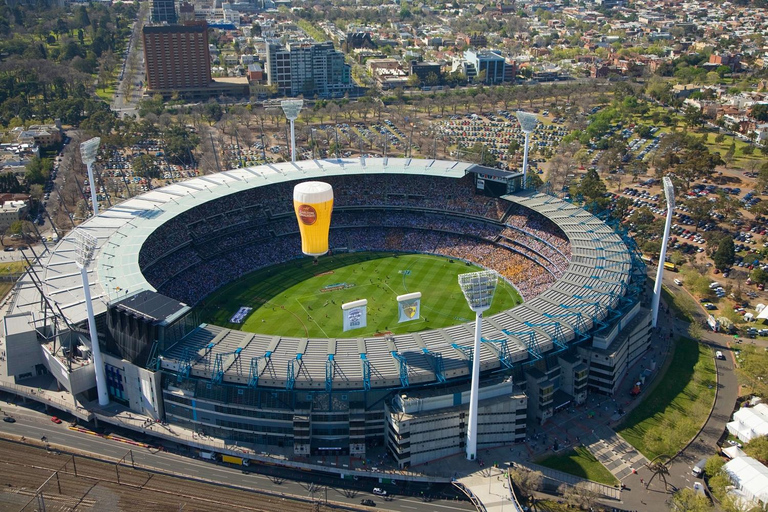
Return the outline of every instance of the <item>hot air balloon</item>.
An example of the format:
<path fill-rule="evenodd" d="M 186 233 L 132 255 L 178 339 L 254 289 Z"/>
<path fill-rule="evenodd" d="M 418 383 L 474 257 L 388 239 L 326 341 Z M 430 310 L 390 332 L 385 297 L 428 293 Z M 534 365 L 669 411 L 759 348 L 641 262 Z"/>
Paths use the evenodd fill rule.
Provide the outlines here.
<path fill-rule="evenodd" d="M 331 185 L 324 182 L 310 181 L 301 183 L 295 186 L 293 195 L 294 207 L 302 240 L 302 252 L 309 256 L 317 257 L 326 254 L 329 246 L 328 238 L 333 204 L 333 190 Z"/>

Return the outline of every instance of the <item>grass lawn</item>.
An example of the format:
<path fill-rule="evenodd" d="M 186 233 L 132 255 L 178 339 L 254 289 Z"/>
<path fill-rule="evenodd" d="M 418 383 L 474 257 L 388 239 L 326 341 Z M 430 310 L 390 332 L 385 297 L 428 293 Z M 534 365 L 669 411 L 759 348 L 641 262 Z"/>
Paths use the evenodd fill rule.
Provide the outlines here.
<path fill-rule="evenodd" d="M 321 257 L 317 266 L 308 258 L 256 271 L 221 289 L 207 298 L 198 308 L 201 321 L 251 332 L 300 337 L 350 337 L 369 336 L 389 332 L 395 334 L 433 329 L 473 321 L 475 316 L 468 308 L 457 281 L 458 274 L 477 271 L 477 267 L 437 256 L 406 254 L 395 257 L 390 253 L 367 252 Z M 343 332 L 341 304 L 360 299 L 368 299 L 367 327 Z M 422 293 L 420 319 L 399 324 L 396 296 L 417 291 Z M 512 307 L 522 302 L 519 295 L 507 282 L 500 281 L 489 315 Z M 241 324 L 234 324 L 229 321 L 241 306 L 254 308 Z"/>
<path fill-rule="evenodd" d="M 672 456 L 684 446 L 694 435 L 705 421 L 714 400 L 716 379 L 713 355 L 709 347 L 687 338 L 681 338 L 677 341 L 669 370 L 649 395 L 641 394 L 639 398 L 643 402 L 628 414 L 618 430 L 619 434 L 648 458 L 652 459 L 661 454 Z"/>
<path fill-rule="evenodd" d="M 747 168 L 752 160 L 759 163 L 765 160 L 765 156 L 761 154 L 760 150 L 756 148 L 750 156 L 743 153 L 743 149 L 750 144 L 734 136 L 726 135 L 724 141 L 719 143 L 715 141 L 718 133 L 709 132 L 707 135 L 707 146 L 711 152 L 720 154 L 723 158 L 730 148 L 731 144 L 735 144 L 734 160 L 728 166 L 733 167 Z M 697 132 L 696 137 L 702 137 Z"/>
<path fill-rule="evenodd" d="M 558 455 L 552 455 L 538 461 L 537 464 L 607 485 L 615 485 L 619 481 L 590 453 L 586 447 L 580 446 Z"/>
<path fill-rule="evenodd" d="M 8 262 L 4 264 L 0 264 L 0 275 L 18 274 L 24 271 L 27 266 L 26 262 L 20 261 Z M 5 297 L 7 293 L 11 290 L 15 282 L 11 281 L 0 281 L 0 298 Z"/>

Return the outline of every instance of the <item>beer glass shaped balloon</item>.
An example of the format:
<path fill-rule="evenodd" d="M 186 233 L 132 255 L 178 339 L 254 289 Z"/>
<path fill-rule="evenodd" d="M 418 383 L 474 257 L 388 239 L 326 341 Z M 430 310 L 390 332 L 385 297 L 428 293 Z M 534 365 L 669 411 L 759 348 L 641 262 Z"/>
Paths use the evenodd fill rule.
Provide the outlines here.
<path fill-rule="evenodd" d="M 302 252 L 306 255 L 316 258 L 328 252 L 329 244 L 329 230 L 333 205 L 333 190 L 330 184 L 323 182 L 310 181 L 301 183 L 295 186 L 293 195 L 295 212 L 297 218 L 302 241 Z"/>

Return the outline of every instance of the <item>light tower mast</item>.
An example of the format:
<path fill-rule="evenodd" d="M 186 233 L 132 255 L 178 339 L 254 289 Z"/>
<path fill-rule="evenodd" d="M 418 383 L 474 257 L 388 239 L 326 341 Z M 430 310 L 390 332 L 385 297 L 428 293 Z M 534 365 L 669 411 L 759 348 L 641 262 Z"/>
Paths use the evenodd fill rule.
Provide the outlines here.
<path fill-rule="evenodd" d="M 303 106 L 303 100 L 283 100 L 281 103 L 281 107 L 286 117 L 290 123 L 290 129 L 291 161 L 295 163 L 296 159 L 295 132 L 294 125 L 295 121 L 298 117 L 299 113 Z"/>
<path fill-rule="evenodd" d="M 516 115 L 521 127 L 521 128 L 525 135 L 523 163 L 523 190 L 525 190 L 527 186 L 527 171 L 530 136 L 535 129 L 538 123 L 538 119 L 536 114 L 521 111 L 517 111 Z"/>
<path fill-rule="evenodd" d="M 673 184 L 669 177 L 663 177 L 663 187 L 667 205 L 667 209 L 663 239 L 662 240 L 654 290 L 654 294 L 652 302 L 652 327 L 656 328 L 662 287 L 662 282 L 667 248 L 671 227 L 671 222 L 674 215 L 675 201 Z"/>
<path fill-rule="evenodd" d="M 81 142 L 80 149 L 82 161 L 86 164 L 94 216 L 98 215 L 97 190 L 93 172 L 93 164 L 94 164 L 100 143 L 100 137 L 96 137 L 82 143 Z"/>
<path fill-rule="evenodd" d="M 105 406 L 109 403 L 104 364 L 99 344 L 87 272 L 87 267 L 92 259 L 94 250 L 96 246 L 96 239 L 81 228 L 77 228 L 73 231 L 76 255 L 76 263 L 80 271 L 83 285 L 84 297 L 87 313 L 92 354 L 96 380 L 98 400 L 100 406 Z"/>
<path fill-rule="evenodd" d="M 461 274 L 458 277 L 459 284 L 470 308 L 476 314 L 475 331 L 472 358 L 471 388 L 469 410 L 469 419 L 467 433 L 466 456 L 468 460 L 475 460 L 477 452 L 477 440 L 478 406 L 480 363 L 480 349 L 482 326 L 482 318 L 483 312 L 490 308 L 498 281 L 498 273 L 491 270 Z"/>

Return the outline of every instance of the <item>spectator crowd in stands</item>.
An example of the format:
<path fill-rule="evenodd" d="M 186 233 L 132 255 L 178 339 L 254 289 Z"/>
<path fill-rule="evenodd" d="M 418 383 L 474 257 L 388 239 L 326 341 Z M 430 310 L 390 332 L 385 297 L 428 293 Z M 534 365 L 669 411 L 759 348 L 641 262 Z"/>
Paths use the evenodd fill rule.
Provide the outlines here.
<path fill-rule="evenodd" d="M 570 258 L 570 246 L 566 237 L 553 222 L 523 207 L 501 199 L 475 195 L 471 176 L 460 179 L 377 174 L 329 177 L 335 196 L 330 247 L 354 251 L 377 250 L 431 253 L 471 262 L 497 271 L 517 288 L 525 300 L 540 294 L 566 271 Z M 163 294 L 192 305 L 225 284 L 249 272 L 301 257 L 301 245 L 292 208 L 291 191 L 296 181 L 251 189 L 207 202 L 168 221 L 148 237 L 138 257 L 145 278 Z"/>

